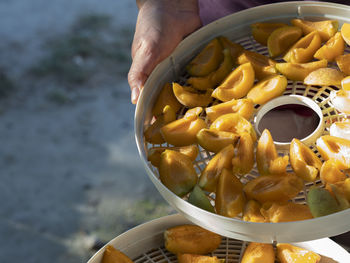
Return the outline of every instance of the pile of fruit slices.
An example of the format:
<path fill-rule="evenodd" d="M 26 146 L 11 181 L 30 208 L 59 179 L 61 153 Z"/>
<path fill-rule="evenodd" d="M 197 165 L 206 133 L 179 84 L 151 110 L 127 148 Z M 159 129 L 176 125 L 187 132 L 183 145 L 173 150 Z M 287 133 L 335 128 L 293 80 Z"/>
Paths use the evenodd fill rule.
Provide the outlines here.
<path fill-rule="evenodd" d="M 175 194 L 186 199 L 191 203 L 203 209 L 228 217 L 240 217 L 244 220 L 255 222 L 281 222 L 301 220 L 322 216 L 350 208 L 350 179 L 346 173 L 350 166 L 350 136 L 341 138 L 334 134 L 321 136 L 315 144 L 322 158 L 296 138 L 291 143 L 289 155 L 279 156 L 270 132 L 266 129 L 258 139 L 250 120 L 256 107 L 284 93 L 288 84 L 288 80 L 303 82 L 304 85 L 323 86 L 331 86 L 337 90 L 332 101 L 348 99 L 349 83 L 350 54 L 343 54 L 350 42 L 350 24 L 344 24 L 338 33 L 338 21 L 330 20 L 313 22 L 294 18 L 290 25 L 279 23 L 258 23 L 251 25 L 253 38 L 259 43 L 267 46 L 270 57 L 248 50 L 222 36 L 212 39 L 186 66 L 186 83 L 165 83 L 152 109 L 154 120 L 144 131 L 145 140 L 150 144 L 148 148 L 148 159 L 159 172 L 159 178 L 164 185 Z M 204 168 L 195 164 L 200 149 L 206 150 L 210 157 Z M 304 190 L 306 197 L 306 203 L 291 202 Z M 343 134 L 349 135 L 350 126 L 344 126 L 341 121 L 337 126 L 337 132 L 343 128 Z M 323 185 L 305 190 L 304 184 L 319 182 Z M 259 176 L 246 177 L 256 164 Z M 340 103 L 335 108 L 341 110 Z M 289 164 L 293 171 L 288 171 Z"/>
<path fill-rule="evenodd" d="M 219 235 L 194 225 L 179 225 L 165 230 L 164 235 L 164 246 L 166 250 L 176 255 L 178 263 L 225 263 L 225 258 L 221 258 L 212 255 L 219 247 L 223 238 Z M 320 255 L 312 251 L 286 243 L 277 243 L 275 250 L 272 244 L 251 242 L 247 246 L 242 254 L 241 263 L 251 263 L 256 262 L 275 263 L 273 262 L 290 263 L 302 262 L 305 263 L 318 263 L 321 259 Z M 101 263 L 133 263 L 133 261 L 123 253 L 109 244 L 105 249 Z"/>

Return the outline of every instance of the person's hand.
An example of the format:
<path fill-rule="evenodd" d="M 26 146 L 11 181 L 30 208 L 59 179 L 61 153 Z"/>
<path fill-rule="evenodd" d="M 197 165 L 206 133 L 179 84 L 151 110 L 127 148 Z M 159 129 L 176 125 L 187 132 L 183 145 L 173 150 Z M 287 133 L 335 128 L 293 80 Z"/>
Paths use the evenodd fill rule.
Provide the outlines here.
<path fill-rule="evenodd" d="M 131 91 L 131 100 L 134 105 L 137 101 L 141 90 L 148 77 L 155 67 L 172 52 L 183 38 L 194 31 L 201 26 L 198 7 L 197 0 L 146 0 L 139 4 L 140 8 L 136 25 L 136 28 L 132 45 L 131 53 L 133 61 L 128 74 L 128 80 Z"/>

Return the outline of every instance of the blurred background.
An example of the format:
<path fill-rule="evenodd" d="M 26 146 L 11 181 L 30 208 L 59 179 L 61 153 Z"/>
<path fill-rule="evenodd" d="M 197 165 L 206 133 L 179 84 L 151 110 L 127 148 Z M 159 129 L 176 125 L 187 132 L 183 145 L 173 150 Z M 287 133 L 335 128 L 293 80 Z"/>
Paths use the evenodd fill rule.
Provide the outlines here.
<path fill-rule="evenodd" d="M 0 262 L 58 262 L 86 262 L 94 252 L 108 241 L 123 232 L 143 222 L 171 213 L 172 209 L 163 200 L 147 176 L 138 155 L 134 138 L 133 121 L 135 106 L 130 103 L 130 93 L 127 81 L 127 73 L 131 62 L 130 50 L 137 13 L 135 0 L 33 0 L 29 1 L 13 0 L 0 0 L 0 203 Z"/>

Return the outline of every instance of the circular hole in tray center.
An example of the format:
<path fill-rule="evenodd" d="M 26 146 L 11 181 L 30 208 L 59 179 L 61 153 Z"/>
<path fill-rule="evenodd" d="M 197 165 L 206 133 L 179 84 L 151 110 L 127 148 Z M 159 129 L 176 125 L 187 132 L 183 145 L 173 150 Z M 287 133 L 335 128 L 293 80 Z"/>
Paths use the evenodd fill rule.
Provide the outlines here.
<path fill-rule="evenodd" d="M 264 129 L 268 129 L 270 132 L 278 149 L 288 149 L 293 138 L 296 138 L 309 145 L 315 141 L 321 134 L 323 130 L 323 115 L 321 110 L 317 104 L 312 100 L 306 97 L 297 95 L 288 95 L 279 97 L 269 102 L 261 107 L 254 120 L 255 124 L 255 129 L 260 136 Z"/>

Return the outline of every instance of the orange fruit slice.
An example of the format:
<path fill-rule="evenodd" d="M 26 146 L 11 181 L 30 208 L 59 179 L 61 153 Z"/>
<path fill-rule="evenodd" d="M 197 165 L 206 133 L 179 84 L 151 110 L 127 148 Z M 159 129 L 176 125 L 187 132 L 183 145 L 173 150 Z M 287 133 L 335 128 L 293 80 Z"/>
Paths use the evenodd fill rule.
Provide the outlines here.
<path fill-rule="evenodd" d="M 268 38 L 267 43 L 269 54 L 272 57 L 276 57 L 282 54 L 288 50 L 302 35 L 302 31 L 299 27 L 289 26 L 284 26 L 286 27 L 281 27 L 273 31 L 269 37 Z"/>
<path fill-rule="evenodd" d="M 323 42 L 326 41 L 332 37 L 338 30 L 338 28 L 339 24 L 337 20 L 333 20 L 315 21 L 310 21 L 299 19 L 294 19 L 290 22 L 295 26 L 296 26 L 300 27 L 303 31 L 304 35 L 306 35 L 314 31 L 317 31 L 320 35 Z"/>
<path fill-rule="evenodd" d="M 304 82 L 305 85 L 313 85 L 328 86 L 332 85 L 337 86 L 341 86 L 341 82 L 345 76 L 342 72 L 336 69 L 332 68 L 321 68 L 312 72 L 305 77 Z"/>
<path fill-rule="evenodd" d="M 346 55 L 341 55 L 339 56 L 335 59 L 338 66 L 341 71 L 347 75 L 350 75 L 350 54 L 344 54 Z"/>
<path fill-rule="evenodd" d="M 287 26 L 287 24 L 281 23 L 253 23 L 255 24 L 251 24 L 252 34 L 253 38 L 259 43 L 265 46 L 267 46 L 268 37 L 269 37 L 272 32 L 278 28 L 282 27 Z"/>
<path fill-rule="evenodd" d="M 341 28 L 341 34 L 345 42 L 349 45 L 350 45 L 350 24 L 346 23 L 344 23 Z"/>

